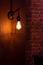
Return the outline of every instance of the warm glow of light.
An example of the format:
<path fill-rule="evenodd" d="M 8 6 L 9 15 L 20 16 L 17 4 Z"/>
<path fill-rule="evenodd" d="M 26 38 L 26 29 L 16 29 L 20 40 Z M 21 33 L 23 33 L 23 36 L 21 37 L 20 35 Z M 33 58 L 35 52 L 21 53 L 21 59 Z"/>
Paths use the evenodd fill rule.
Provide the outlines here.
<path fill-rule="evenodd" d="M 8 33 L 12 32 L 11 31 L 11 26 L 10 22 L 4 22 L 1 26 L 1 32 L 5 34 Z"/>
<path fill-rule="evenodd" d="M 16 27 L 16 29 L 20 30 L 21 28 L 21 23 L 22 22 L 18 21 Z"/>

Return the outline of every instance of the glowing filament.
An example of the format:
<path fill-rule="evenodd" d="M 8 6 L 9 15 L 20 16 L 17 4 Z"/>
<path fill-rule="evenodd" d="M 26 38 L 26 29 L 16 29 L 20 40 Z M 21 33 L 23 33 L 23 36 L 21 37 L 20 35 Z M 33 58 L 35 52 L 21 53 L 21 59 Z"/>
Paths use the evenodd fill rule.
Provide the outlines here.
<path fill-rule="evenodd" d="M 18 21 L 16 27 L 16 29 L 20 30 L 21 28 L 21 23 L 22 22 Z"/>

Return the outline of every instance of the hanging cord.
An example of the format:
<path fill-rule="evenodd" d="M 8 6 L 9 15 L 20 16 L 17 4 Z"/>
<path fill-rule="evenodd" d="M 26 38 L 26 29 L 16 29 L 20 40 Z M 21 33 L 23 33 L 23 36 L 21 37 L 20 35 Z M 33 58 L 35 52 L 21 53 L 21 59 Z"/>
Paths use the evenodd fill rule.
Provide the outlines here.
<path fill-rule="evenodd" d="M 20 19 L 20 9 L 18 9 L 18 12 L 17 21 L 20 21 L 21 17 Z"/>
<path fill-rule="evenodd" d="M 20 18 L 20 9 L 18 9 L 18 15 Z"/>
<path fill-rule="evenodd" d="M 10 1 L 10 9 L 12 12 L 12 8 L 13 6 L 12 5 L 13 1 L 11 0 Z"/>

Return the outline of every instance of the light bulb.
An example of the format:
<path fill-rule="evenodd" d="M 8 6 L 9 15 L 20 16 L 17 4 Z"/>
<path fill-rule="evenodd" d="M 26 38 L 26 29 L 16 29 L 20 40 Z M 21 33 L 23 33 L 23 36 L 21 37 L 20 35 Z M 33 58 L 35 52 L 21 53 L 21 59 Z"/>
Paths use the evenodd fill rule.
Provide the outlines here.
<path fill-rule="evenodd" d="M 21 22 L 19 21 L 17 21 L 16 29 L 20 30 L 21 28 Z"/>

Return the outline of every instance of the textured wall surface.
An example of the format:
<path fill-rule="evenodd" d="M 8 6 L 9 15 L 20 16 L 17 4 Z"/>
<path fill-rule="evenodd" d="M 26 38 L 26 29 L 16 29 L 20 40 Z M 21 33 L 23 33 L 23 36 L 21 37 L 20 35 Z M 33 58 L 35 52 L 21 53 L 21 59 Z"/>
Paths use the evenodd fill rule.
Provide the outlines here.
<path fill-rule="evenodd" d="M 27 5 L 26 5 L 27 9 L 26 9 L 26 14 L 28 15 L 26 17 L 27 17 L 27 21 L 29 22 L 27 24 L 28 27 L 27 27 L 27 30 L 28 30 L 28 36 L 27 37 L 28 39 L 27 42 L 29 43 L 27 45 L 28 47 L 26 47 L 26 50 L 27 52 L 26 53 L 27 53 L 26 59 L 27 58 L 27 61 L 26 62 L 27 62 L 27 65 L 30 64 L 28 63 L 29 62 L 29 59 L 32 59 L 30 61 L 32 61 L 32 62 L 30 62 L 31 63 L 31 65 L 35 62 L 34 62 L 32 57 L 29 58 L 29 56 L 31 56 L 31 55 L 39 55 L 39 56 L 43 56 L 43 0 L 32 0 L 30 1 L 30 8 L 29 8 L 29 1 L 27 0 L 26 2 L 27 2 Z M 29 13 L 30 13 L 31 17 L 29 16 Z M 30 29 L 30 33 L 29 33 L 29 29 Z M 29 37 L 29 34 L 30 34 L 30 37 Z M 29 11 L 31 11 L 29 12 Z M 29 39 L 31 39 L 29 40 Z M 30 19 L 31 19 L 31 20 Z M 30 20 L 30 21 L 29 20 Z M 30 24 L 29 24 L 30 23 Z M 29 42 L 30 41 L 30 42 Z M 30 50 L 31 49 L 31 50 Z"/>
<path fill-rule="evenodd" d="M 32 31 L 31 29 L 32 35 L 32 53 L 38 55 L 38 54 L 41 55 L 39 54 L 43 55 L 43 1 L 41 0 L 42 1 L 36 0 L 37 1 L 33 0 L 32 1 Z"/>
<path fill-rule="evenodd" d="M 31 29 L 32 35 L 32 53 L 34 54 L 38 54 L 40 51 L 40 46 L 41 40 L 40 35 L 41 31 L 40 18 L 40 1 L 36 0 L 37 1 L 33 0 L 32 1 L 32 31 Z"/>

